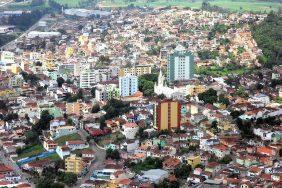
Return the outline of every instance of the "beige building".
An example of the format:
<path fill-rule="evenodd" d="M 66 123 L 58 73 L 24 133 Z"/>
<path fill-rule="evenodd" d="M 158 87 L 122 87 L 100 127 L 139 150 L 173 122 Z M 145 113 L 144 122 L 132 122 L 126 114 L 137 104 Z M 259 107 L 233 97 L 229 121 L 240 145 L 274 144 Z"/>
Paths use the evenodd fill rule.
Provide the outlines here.
<path fill-rule="evenodd" d="M 65 160 L 65 166 L 66 172 L 71 172 L 76 174 L 80 174 L 83 170 L 85 165 L 84 164 L 84 163 L 81 157 L 78 157 L 74 154 L 71 155 L 67 158 Z"/>
<path fill-rule="evenodd" d="M 134 67 L 122 68 L 121 68 L 119 72 L 119 76 L 124 76 L 128 74 L 132 75 L 133 76 L 140 76 L 146 74 L 151 74 L 151 66 L 147 65 L 138 65 Z"/>

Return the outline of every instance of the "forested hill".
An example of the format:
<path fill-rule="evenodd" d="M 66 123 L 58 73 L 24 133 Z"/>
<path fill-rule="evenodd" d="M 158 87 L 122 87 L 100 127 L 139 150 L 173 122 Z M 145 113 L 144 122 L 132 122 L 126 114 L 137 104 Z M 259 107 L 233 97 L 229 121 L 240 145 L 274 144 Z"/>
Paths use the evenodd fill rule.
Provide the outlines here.
<path fill-rule="evenodd" d="M 263 22 L 258 25 L 253 25 L 252 30 L 253 36 L 256 41 L 258 45 L 263 51 L 264 57 L 261 58 L 261 61 L 263 61 L 267 67 L 271 67 L 275 65 L 282 64 L 282 16 L 271 12 Z"/>

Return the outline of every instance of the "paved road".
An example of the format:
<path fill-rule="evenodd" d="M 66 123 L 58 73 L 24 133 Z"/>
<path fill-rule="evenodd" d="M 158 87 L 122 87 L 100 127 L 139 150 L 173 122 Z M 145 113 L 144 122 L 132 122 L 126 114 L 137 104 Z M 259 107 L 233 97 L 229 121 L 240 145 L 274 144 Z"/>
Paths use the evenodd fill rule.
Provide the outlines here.
<path fill-rule="evenodd" d="M 88 169 L 89 169 L 88 173 L 77 182 L 77 186 L 75 187 L 80 187 L 81 184 L 87 180 L 89 180 L 90 176 L 91 176 L 93 171 L 97 169 L 103 169 L 104 165 L 104 163 L 106 156 L 106 151 L 103 149 L 97 146 L 97 145 L 92 139 L 89 144 L 91 149 L 92 148 L 95 152 L 95 159 L 92 163 Z M 81 136 L 83 140 L 87 140 L 86 139 L 89 134 L 84 130 L 81 130 L 78 132 L 80 136 Z"/>

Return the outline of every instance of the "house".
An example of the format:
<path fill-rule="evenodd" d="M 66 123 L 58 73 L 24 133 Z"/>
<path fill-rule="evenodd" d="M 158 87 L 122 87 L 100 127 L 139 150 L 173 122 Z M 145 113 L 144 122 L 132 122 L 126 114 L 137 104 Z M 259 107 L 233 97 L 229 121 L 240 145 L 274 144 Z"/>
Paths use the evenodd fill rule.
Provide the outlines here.
<path fill-rule="evenodd" d="M 181 161 L 179 159 L 171 157 L 168 158 L 163 161 L 163 168 L 166 170 L 173 170 L 180 165 Z"/>
<path fill-rule="evenodd" d="M 80 140 L 73 140 L 71 141 L 66 141 L 66 146 L 69 147 L 73 152 L 73 150 L 82 149 L 88 148 L 89 146 L 87 142 Z"/>
<path fill-rule="evenodd" d="M 228 147 L 222 144 L 217 144 L 219 145 L 215 145 L 211 147 L 211 152 L 215 154 L 215 156 L 219 158 L 223 158 L 225 156 L 230 154 L 230 151 Z"/>
<path fill-rule="evenodd" d="M 206 171 L 212 173 L 213 175 L 217 173 L 221 169 L 221 165 L 219 163 L 215 162 L 210 162 L 206 165 L 205 170 Z"/>
<path fill-rule="evenodd" d="M 169 176 L 169 173 L 167 171 L 159 169 L 150 169 L 152 170 L 144 171 L 143 170 L 143 175 L 139 177 L 139 180 L 142 182 L 149 182 L 147 181 L 158 184 L 159 183 L 163 181 L 163 180 Z"/>
<path fill-rule="evenodd" d="M 65 158 L 63 157 L 70 155 L 70 151 L 71 151 L 69 147 L 65 146 L 58 146 L 57 145 L 56 152 L 62 160 L 63 159 Z"/>
<path fill-rule="evenodd" d="M 46 166 L 50 166 L 51 165 L 50 161 L 51 163 L 50 159 L 42 159 L 40 160 L 36 160 L 29 163 L 27 163 L 23 165 L 22 166 L 23 169 L 30 171 L 35 171 L 39 173 L 40 174 L 41 174 L 43 170 Z"/>
<path fill-rule="evenodd" d="M 138 125 L 135 123 L 127 123 L 123 125 L 122 128 L 123 129 L 122 133 L 126 138 L 127 139 L 134 139 L 136 134 L 139 129 Z"/>
<path fill-rule="evenodd" d="M 187 163 L 193 167 L 191 168 L 194 168 L 201 163 L 201 159 L 200 155 L 194 154 L 190 155 L 189 154 L 186 158 Z"/>
<path fill-rule="evenodd" d="M 58 139 L 60 137 L 67 135 L 72 134 L 76 132 L 77 132 L 76 127 L 72 126 L 62 126 L 58 127 L 54 130 L 50 131 L 52 141 L 53 140 Z"/>
<path fill-rule="evenodd" d="M 58 144 L 52 140 L 44 140 L 43 145 L 44 148 L 48 151 L 54 151 L 56 148 Z"/>
<path fill-rule="evenodd" d="M 81 151 L 82 157 L 83 158 L 95 158 L 95 151 L 91 150 L 83 150 Z"/>
<path fill-rule="evenodd" d="M 277 152 L 274 148 L 266 146 L 267 147 L 257 147 L 257 153 L 263 155 L 272 156 L 276 156 Z"/>
<path fill-rule="evenodd" d="M 8 175 L 9 174 L 13 173 L 13 168 L 4 164 L 0 164 L 0 174 Z"/>
<path fill-rule="evenodd" d="M 61 126 L 65 126 L 66 124 L 66 122 L 64 118 L 56 118 L 50 121 L 50 131 L 54 130 Z"/>

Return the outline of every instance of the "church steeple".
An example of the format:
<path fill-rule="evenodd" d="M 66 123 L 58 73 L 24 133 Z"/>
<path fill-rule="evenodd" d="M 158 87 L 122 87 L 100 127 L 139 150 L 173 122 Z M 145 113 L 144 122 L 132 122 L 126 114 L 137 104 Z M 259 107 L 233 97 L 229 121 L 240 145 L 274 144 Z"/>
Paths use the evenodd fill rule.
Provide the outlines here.
<path fill-rule="evenodd" d="M 158 86 L 164 86 L 164 79 L 165 79 L 162 73 L 161 68 L 158 76 Z"/>

